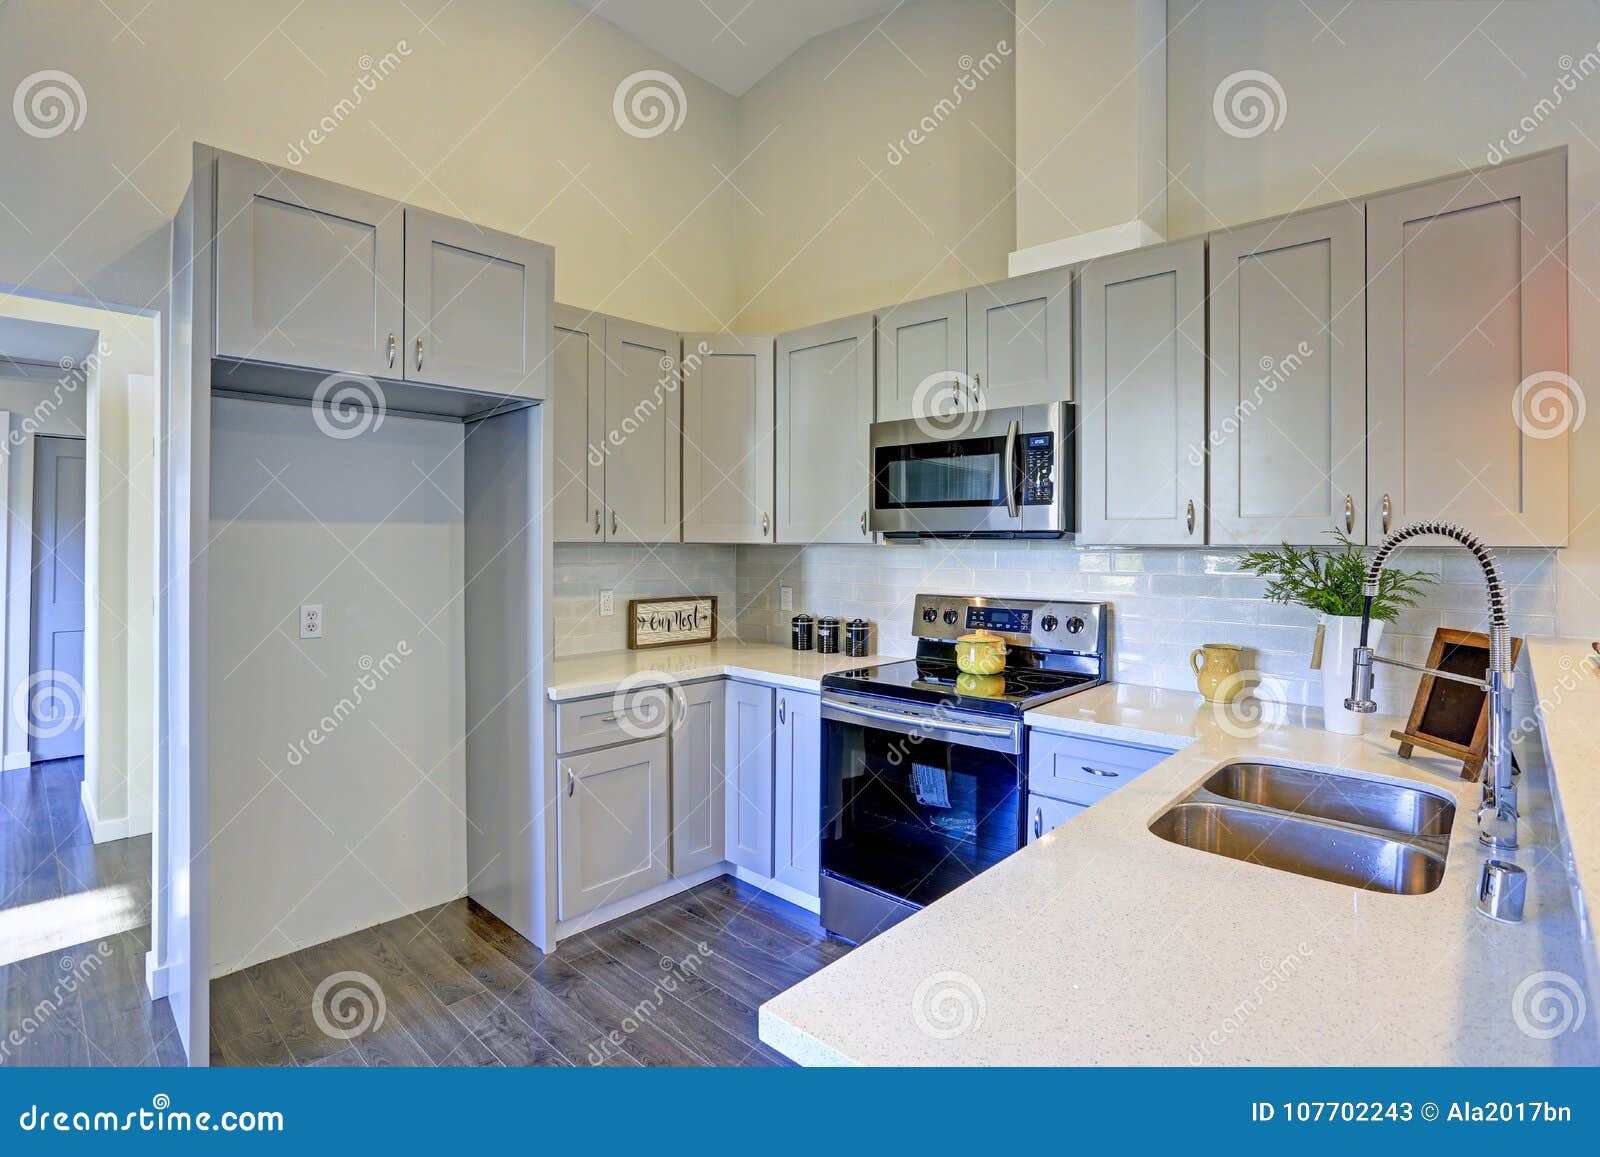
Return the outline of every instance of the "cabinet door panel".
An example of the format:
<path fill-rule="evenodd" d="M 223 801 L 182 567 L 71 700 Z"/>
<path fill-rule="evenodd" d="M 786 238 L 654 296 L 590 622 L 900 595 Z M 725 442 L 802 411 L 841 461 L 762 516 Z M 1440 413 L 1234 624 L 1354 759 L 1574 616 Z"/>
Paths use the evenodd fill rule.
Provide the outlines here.
<path fill-rule="evenodd" d="M 557 305 L 553 330 L 552 380 L 554 477 L 552 503 L 555 542 L 603 542 L 603 464 L 592 461 L 591 447 L 602 447 L 605 398 L 605 367 L 604 363 L 605 317 L 579 309 Z"/>
<path fill-rule="evenodd" d="M 767 878 L 773 876 L 774 700 L 772 689 L 731 680 L 726 687 L 726 777 L 727 783 L 725 855 L 730 861 Z"/>
<path fill-rule="evenodd" d="M 1568 424 L 1576 409 L 1567 389 L 1566 179 L 1564 154 L 1550 154 L 1368 200 L 1369 331 L 1371 540 L 1382 537 L 1382 497 L 1390 498 L 1392 529 L 1421 518 L 1460 522 L 1494 546 L 1564 546 L 1568 532 Z"/>
<path fill-rule="evenodd" d="M 780 882 L 813 897 L 820 895 L 821 775 L 821 740 L 820 695 L 785 691 L 778 692 L 778 719 L 775 766 L 774 877 Z"/>
<path fill-rule="evenodd" d="M 558 761 L 560 873 L 560 915 L 565 921 L 636 894 L 669 878 L 669 747 L 665 736 L 564 758 Z"/>
<path fill-rule="evenodd" d="M 1089 805 L 1057 800 L 1031 793 L 1028 798 L 1027 829 L 1027 843 L 1031 844 L 1074 816 L 1088 809 Z"/>
<path fill-rule="evenodd" d="M 1357 206 L 1340 204 L 1237 230 L 1214 234 L 1210 237 L 1210 541 L 1214 543 L 1326 543 L 1329 530 L 1342 530 L 1363 542 L 1366 510 L 1365 248 L 1363 211 Z"/>
<path fill-rule="evenodd" d="M 606 326 L 606 390 L 602 438 L 606 515 L 604 528 L 606 540 L 644 543 L 680 540 L 681 453 L 681 392 L 679 386 L 679 336 L 674 333 L 610 317 Z"/>
<path fill-rule="evenodd" d="M 406 353 L 403 372 L 407 380 L 506 395 L 513 398 L 542 399 L 547 396 L 553 254 L 545 245 L 410 207 L 406 211 Z"/>
<path fill-rule="evenodd" d="M 672 737 L 672 873 L 679 878 L 724 859 L 726 821 L 724 753 L 725 749 L 724 681 L 718 681 L 683 686 L 678 711 L 682 717 L 674 722 Z"/>
<path fill-rule="evenodd" d="M 402 283 L 404 212 L 395 202 L 241 157 L 222 155 L 218 158 L 217 339 L 218 355 L 331 371 L 399 377 L 398 352 L 403 330 Z"/>
<path fill-rule="evenodd" d="M 1122 544 L 1201 544 L 1205 542 L 1205 242 L 1198 239 L 1097 259 L 1081 271 L 1078 282 L 1082 313 L 1082 368 L 1078 403 L 1082 521 L 1080 542 Z"/>
<path fill-rule="evenodd" d="M 877 416 L 879 420 L 914 418 L 916 405 L 921 403 L 927 412 L 945 412 L 938 400 L 952 390 L 948 376 L 928 391 L 933 395 L 918 402 L 916 395 L 920 385 L 935 375 L 967 374 L 966 292 L 961 291 L 899 305 L 878 316 Z"/>
<path fill-rule="evenodd" d="M 1068 269 L 1050 270 L 975 288 L 967 292 L 968 340 L 968 365 L 978 403 L 986 409 L 1072 400 L 1071 301 L 1071 273 Z"/>
<path fill-rule="evenodd" d="M 687 334 L 683 338 L 683 537 L 686 542 L 719 543 L 771 543 L 772 537 L 774 471 L 773 448 L 774 399 L 772 335 Z"/>
<path fill-rule="evenodd" d="M 869 433 L 874 411 L 874 336 L 872 315 L 861 315 L 781 335 L 777 340 L 776 393 L 776 541 L 787 543 L 859 543 L 872 541 L 866 520 L 869 503 Z"/>

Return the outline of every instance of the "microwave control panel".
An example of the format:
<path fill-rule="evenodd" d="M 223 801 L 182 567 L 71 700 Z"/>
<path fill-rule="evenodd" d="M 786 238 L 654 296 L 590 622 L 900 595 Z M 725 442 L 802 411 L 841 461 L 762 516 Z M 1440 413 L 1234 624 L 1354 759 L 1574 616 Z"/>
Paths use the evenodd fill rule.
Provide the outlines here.
<path fill-rule="evenodd" d="M 1025 434 L 1024 438 L 1025 446 L 1023 473 L 1023 501 L 1025 505 L 1050 505 L 1054 500 L 1054 472 L 1055 454 L 1054 435 L 1049 432 Z"/>

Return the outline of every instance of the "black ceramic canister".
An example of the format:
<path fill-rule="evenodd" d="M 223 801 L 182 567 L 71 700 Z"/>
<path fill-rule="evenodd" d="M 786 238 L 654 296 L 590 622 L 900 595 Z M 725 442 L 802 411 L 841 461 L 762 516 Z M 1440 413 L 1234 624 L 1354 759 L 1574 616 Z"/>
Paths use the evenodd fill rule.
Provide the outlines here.
<path fill-rule="evenodd" d="M 803 613 L 793 616 L 791 623 L 791 645 L 793 650 L 800 651 L 809 651 L 813 649 L 813 635 L 814 621 L 811 616 Z"/>
<path fill-rule="evenodd" d="M 865 620 L 856 617 L 844 626 L 844 653 L 850 657 L 865 657 L 869 654 L 870 632 L 870 624 Z"/>
<path fill-rule="evenodd" d="M 838 654 L 840 646 L 840 620 L 835 617 L 822 617 L 817 620 L 817 649 L 819 653 L 828 654 Z"/>

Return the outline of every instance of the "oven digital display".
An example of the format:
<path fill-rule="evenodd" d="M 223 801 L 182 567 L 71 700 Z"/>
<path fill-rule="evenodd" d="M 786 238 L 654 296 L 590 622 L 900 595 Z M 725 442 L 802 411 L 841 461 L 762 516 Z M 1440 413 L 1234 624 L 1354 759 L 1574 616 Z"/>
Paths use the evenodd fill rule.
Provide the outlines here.
<path fill-rule="evenodd" d="M 1032 610 L 987 606 L 969 606 L 967 610 L 966 629 L 980 629 L 1021 634 L 1030 634 L 1032 630 Z"/>

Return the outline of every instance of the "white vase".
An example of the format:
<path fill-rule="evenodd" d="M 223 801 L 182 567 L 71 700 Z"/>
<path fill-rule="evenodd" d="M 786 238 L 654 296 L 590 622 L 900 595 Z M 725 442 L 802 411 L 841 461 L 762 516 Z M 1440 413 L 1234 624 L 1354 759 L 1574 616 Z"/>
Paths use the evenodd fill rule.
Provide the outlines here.
<path fill-rule="evenodd" d="M 1331 732 L 1346 734 L 1362 734 L 1365 716 L 1345 709 L 1344 702 L 1351 690 L 1355 648 L 1360 640 L 1360 616 L 1327 616 L 1323 617 L 1324 634 L 1321 672 L 1324 728 Z M 1376 649 L 1381 637 L 1384 625 L 1382 621 L 1374 620 L 1369 623 L 1368 645 Z"/>

